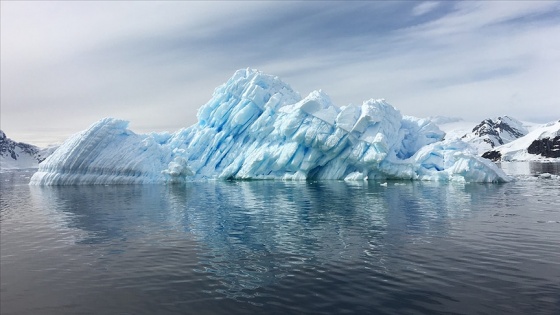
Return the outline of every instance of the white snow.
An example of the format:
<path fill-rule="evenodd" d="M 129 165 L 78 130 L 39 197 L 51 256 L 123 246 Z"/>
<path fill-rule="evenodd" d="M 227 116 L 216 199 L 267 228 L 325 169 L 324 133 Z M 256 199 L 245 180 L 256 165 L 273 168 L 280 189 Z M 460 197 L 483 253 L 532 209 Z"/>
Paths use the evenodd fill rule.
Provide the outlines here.
<path fill-rule="evenodd" d="M 524 135 L 542 126 L 536 123 L 524 121 L 520 121 L 514 118 L 507 116 L 503 116 L 492 119 L 487 119 L 481 122 L 465 121 L 459 118 L 440 116 L 435 116 L 427 118 L 445 132 L 445 140 L 461 140 L 468 143 L 475 151 L 479 155 L 491 150 L 499 146 L 501 142 L 505 144 L 518 139 L 519 134 Z M 488 122 L 498 125 L 505 124 L 511 128 L 507 130 L 495 126 L 495 134 L 485 134 L 481 132 L 485 128 L 487 132 L 492 127 L 488 126 Z M 510 129 L 516 130 L 518 134 L 512 134 Z"/>
<path fill-rule="evenodd" d="M 38 168 L 40 161 L 42 161 L 56 150 L 58 146 L 51 146 L 42 149 L 33 145 L 17 142 L 7 137 L 5 133 L 0 130 L 0 171 L 5 171 L 17 169 L 29 169 Z"/>
<path fill-rule="evenodd" d="M 482 154 L 493 149 L 494 147 L 508 143 L 518 138 L 527 134 L 528 130 L 524 127 L 522 122 L 514 118 L 507 116 L 502 116 L 494 119 L 487 119 L 476 125 L 471 132 L 466 133 L 462 138 L 462 140 L 467 142 L 477 148 L 478 154 Z"/>
<path fill-rule="evenodd" d="M 527 149 L 533 141 L 548 138 L 553 138 L 560 135 L 560 121 L 555 121 L 539 126 L 534 126 L 532 131 L 525 136 L 504 145 L 494 148 L 494 150 L 500 152 L 502 156 L 501 161 L 535 161 L 558 160 L 553 158 L 546 158 L 542 156 L 528 153 Z"/>
<path fill-rule="evenodd" d="M 445 139 L 449 140 L 453 140 L 460 139 L 468 133 L 472 132 L 472 129 L 479 123 L 472 121 L 465 121 L 460 118 L 440 116 L 434 116 L 426 118 L 426 119 L 437 125 L 439 129 L 445 132 Z"/>
<path fill-rule="evenodd" d="M 18 147 L 14 148 L 14 153 L 17 155 L 17 159 L 13 159 L 10 155 L 4 156 L 0 155 L 0 169 L 3 170 L 24 169 L 31 168 L 38 168 L 39 163 L 37 159 L 34 155 L 29 154 L 25 152 Z"/>
<path fill-rule="evenodd" d="M 291 180 L 324 179 L 359 180 L 374 179 L 449 180 L 483 182 L 503 182 L 511 179 L 491 162 L 476 156 L 468 145 L 460 141 L 441 141 L 445 133 L 428 120 L 405 116 L 384 100 L 368 100 L 360 106 L 351 105 L 340 108 L 334 105 L 328 96 L 321 91 L 314 91 L 304 98 L 276 77 L 248 69 L 237 71 L 229 81 L 216 89 L 212 99 L 198 110 L 198 123 L 173 134 L 137 134 L 127 129 L 128 122 L 111 118 L 104 119 L 92 125 L 89 129 L 70 138 L 56 152 L 40 165 L 38 172 L 31 178 L 31 183 L 43 185 L 128 183 L 169 183 L 200 179 L 276 179 Z"/>

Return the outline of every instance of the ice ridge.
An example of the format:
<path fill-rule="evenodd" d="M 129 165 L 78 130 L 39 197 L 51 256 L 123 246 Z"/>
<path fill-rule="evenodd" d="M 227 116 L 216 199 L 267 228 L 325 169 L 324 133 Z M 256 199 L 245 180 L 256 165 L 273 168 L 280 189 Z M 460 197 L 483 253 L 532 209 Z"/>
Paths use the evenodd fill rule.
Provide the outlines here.
<path fill-rule="evenodd" d="M 322 179 L 355 180 L 374 179 L 451 180 L 483 182 L 503 182 L 511 179 L 491 162 L 476 156 L 468 144 L 460 141 L 442 141 L 444 134 L 436 125 L 427 120 L 403 115 L 383 99 L 369 100 L 360 105 L 337 107 L 323 91 L 315 91 L 303 98 L 288 85 L 275 76 L 265 74 L 256 70 L 238 70 L 226 83 L 215 90 L 212 99 L 198 110 L 198 123 L 175 133 L 137 134 L 127 129 L 128 122 L 111 118 L 104 119 L 92 125 L 89 129 L 70 138 L 40 166 L 30 183 L 44 185 L 128 183 L 174 183 L 200 179 L 272 179 L 295 180 Z"/>

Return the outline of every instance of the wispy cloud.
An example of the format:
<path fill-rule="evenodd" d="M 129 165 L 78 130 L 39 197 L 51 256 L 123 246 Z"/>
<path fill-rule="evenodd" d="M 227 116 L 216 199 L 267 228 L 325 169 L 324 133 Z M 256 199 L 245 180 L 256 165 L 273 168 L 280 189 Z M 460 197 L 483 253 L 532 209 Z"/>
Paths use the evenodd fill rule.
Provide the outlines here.
<path fill-rule="evenodd" d="M 434 1 L 424 1 L 417 5 L 413 8 L 412 13 L 413 15 L 418 16 L 423 15 L 431 11 L 432 11 L 439 6 L 440 2 Z"/>
<path fill-rule="evenodd" d="M 383 97 L 407 114 L 422 116 L 441 114 L 476 119 L 505 114 L 520 118 L 544 121 L 560 118 L 559 93 L 556 86 L 560 79 L 560 2 L 492 2 L 408 2 L 399 2 L 61 2 L 1 2 L 1 82 L 2 128 L 10 135 L 37 133 L 52 134 L 57 127 L 66 130 L 79 131 L 103 116 L 115 116 L 131 120 L 137 131 L 174 130 L 196 123 L 196 110 L 209 99 L 214 88 L 228 79 L 236 69 L 250 67 L 278 75 L 303 94 L 322 88 L 339 105 L 358 103 L 372 97 Z"/>

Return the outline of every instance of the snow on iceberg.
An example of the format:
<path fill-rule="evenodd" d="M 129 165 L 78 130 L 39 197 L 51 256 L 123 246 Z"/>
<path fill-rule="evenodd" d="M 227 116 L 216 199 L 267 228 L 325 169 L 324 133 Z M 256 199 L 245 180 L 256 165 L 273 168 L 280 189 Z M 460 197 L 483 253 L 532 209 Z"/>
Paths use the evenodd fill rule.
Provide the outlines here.
<path fill-rule="evenodd" d="M 403 115 L 383 100 L 368 100 L 360 106 L 351 105 L 338 108 L 323 91 L 314 91 L 304 98 L 277 77 L 248 69 L 238 71 L 223 85 L 216 89 L 211 100 L 198 111 L 198 123 L 173 134 L 137 134 L 127 129 L 127 122 L 108 117 L 92 125 L 89 129 L 70 138 L 42 164 L 31 180 L 32 184 L 47 185 L 129 183 L 173 183 L 196 179 L 342 179 L 347 180 L 378 179 L 451 180 L 486 182 L 503 182 L 511 179 L 492 163 L 469 152 L 469 145 L 459 141 L 442 141 L 444 133 L 430 121 Z"/>

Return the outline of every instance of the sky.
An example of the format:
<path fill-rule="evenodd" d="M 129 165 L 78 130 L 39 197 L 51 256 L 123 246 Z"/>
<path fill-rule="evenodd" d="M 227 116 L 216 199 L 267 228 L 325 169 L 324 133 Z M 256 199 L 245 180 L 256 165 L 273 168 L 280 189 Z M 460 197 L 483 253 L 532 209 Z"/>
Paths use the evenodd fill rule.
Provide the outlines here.
<path fill-rule="evenodd" d="M 543 123 L 560 119 L 560 1 L 425 1 L 266 2 L 126 1 L 1 1 L 0 72 L 0 128 L 12 139 L 41 146 L 62 142 L 70 135 L 85 129 L 103 117 L 115 117 L 131 121 L 130 127 L 134 132 L 173 131 L 196 124 L 196 111 L 210 99 L 215 88 L 227 81 L 237 69 L 253 68 L 278 76 L 303 96 L 320 89 L 327 93 L 337 106 L 360 103 L 371 98 L 384 98 L 404 115 L 423 117 L 438 115 L 457 117 L 474 122 L 507 114 L 521 120 Z"/>

